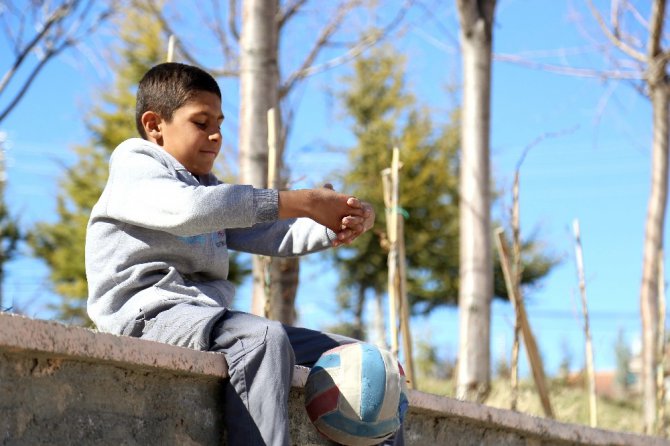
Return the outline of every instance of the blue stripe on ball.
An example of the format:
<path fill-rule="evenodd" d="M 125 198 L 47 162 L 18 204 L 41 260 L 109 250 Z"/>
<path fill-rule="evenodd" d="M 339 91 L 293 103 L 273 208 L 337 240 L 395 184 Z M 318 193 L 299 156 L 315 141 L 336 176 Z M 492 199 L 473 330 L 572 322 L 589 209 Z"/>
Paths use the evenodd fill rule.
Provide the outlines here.
<path fill-rule="evenodd" d="M 400 425 L 397 419 L 393 419 L 371 422 L 363 424 L 356 420 L 352 420 L 346 417 L 340 412 L 332 412 L 321 416 L 319 422 L 324 422 L 330 427 L 341 431 L 351 435 L 367 438 L 379 438 L 387 436 L 396 431 Z"/>
<path fill-rule="evenodd" d="M 325 369 L 330 368 L 339 367 L 341 363 L 340 356 L 340 352 L 329 354 L 325 354 L 320 357 L 314 366 L 311 371 L 312 372 L 319 369 Z"/>
<path fill-rule="evenodd" d="M 378 417 L 385 397 L 386 377 L 385 363 L 378 349 L 368 344 L 361 344 L 362 354 L 361 362 L 364 366 L 361 371 L 361 400 L 360 415 L 362 420 L 366 422 L 376 421 Z"/>

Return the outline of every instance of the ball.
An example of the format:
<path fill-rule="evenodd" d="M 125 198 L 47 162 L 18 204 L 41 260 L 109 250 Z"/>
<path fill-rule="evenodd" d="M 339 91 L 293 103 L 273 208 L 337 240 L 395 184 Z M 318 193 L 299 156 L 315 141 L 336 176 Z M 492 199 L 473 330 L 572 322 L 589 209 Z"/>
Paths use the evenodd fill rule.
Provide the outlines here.
<path fill-rule="evenodd" d="M 309 373 L 305 387 L 305 405 L 309 418 L 320 433 L 331 440 L 344 445 L 355 446 L 375 445 L 389 437 L 399 429 L 408 404 L 406 393 L 406 379 L 403 369 L 391 353 L 367 343 L 354 343 L 337 347 L 322 354 Z"/>

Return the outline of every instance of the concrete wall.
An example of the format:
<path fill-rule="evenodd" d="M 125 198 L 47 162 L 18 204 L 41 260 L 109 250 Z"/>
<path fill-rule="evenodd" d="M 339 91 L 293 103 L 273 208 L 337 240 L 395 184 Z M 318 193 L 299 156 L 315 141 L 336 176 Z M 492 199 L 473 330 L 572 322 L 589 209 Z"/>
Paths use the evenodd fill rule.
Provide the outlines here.
<path fill-rule="evenodd" d="M 222 355 L 201 352 L 130 338 L 98 333 L 88 330 L 0 313 L 0 445 L 225 445 L 222 423 L 223 414 L 219 387 L 228 373 Z M 567 424 L 410 390 L 410 410 L 406 419 L 405 436 L 407 445 L 550 445 L 670 445 L 667 441 L 657 438 L 608 431 Z M 302 405 L 302 390 L 307 374 L 306 369 L 297 366 L 290 399 L 291 431 L 294 445 L 328 445 L 309 422 Z"/>

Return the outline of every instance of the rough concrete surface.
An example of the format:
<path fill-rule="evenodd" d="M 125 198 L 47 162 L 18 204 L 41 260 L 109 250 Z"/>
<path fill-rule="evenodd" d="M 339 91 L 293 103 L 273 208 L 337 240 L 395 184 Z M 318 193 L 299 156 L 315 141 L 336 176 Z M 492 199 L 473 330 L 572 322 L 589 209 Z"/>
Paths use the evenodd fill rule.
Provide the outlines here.
<path fill-rule="evenodd" d="M 108 335 L 45 321 L 38 321 L 0 313 L 0 445 L 100 445 L 104 446 L 139 445 L 224 445 L 222 384 L 227 372 L 220 354 L 197 352 L 135 339 Z M 404 427 L 406 444 L 413 446 L 452 445 L 551 446 L 578 445 L 670 445 L 667 440 L 568 424 L 410 390 L 410 407 Z M 297 367 L 295 371 L 289 406 L 292 444 L 303 446 L 332 445 L 317 432 L 308 419 L 302 401 L 307 369 Z"/>
<path fill-rule="evenodd" d="M 220 410 L 220 379 L 181 376 L 159 371 L 143 371 L 98 364 L 49 359 L 45 357 L 24 357 L 14 354 L 1 354 L 0 359 L 0 431 L 0 442 L 4 445 L 169 445 L 218 445 L 222 436 L 222 414 Z"/>

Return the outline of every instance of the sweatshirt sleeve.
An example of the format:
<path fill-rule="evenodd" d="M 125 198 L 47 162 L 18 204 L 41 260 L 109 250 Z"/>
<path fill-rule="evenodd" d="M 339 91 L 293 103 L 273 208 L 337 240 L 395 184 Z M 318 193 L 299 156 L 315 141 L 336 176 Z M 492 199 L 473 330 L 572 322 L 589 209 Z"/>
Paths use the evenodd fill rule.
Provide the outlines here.
<path fill-rule="evenodd" d="M 174 167 L 156 154 L 156 148 L 142 145 L 128 149 L 122 145 L 114 152 L 110 165 L 110 176 L 107 187 L 107 215 L 117 220 L 142 227 L 164 231 L 179 236 L 189 236 L 212 232 L 225 228 L 237 228 L 250 227 L 256 224 L 276 220 L 278 216 L 278 191 L 257 188 L 247 185 L 220 184 L 212 186 L 205 186 L 190 184 L 178 178 Z"/>
<path fill-rule="evenodd" d="M 256 254 L 281 257 L 297 256 L 323 250 L 332 246 L 332 242 L 336 239 L 336 234 L 331 230 L 319 224 L 308 218 L 300 218 L 296 219 L 289 219 L 255 225 L 251 228 L 237 229 L 226 229 L 227 246 L 231 249 Z"/>

